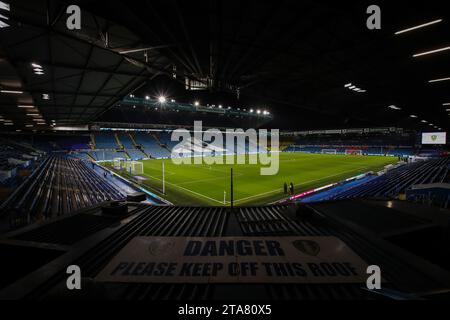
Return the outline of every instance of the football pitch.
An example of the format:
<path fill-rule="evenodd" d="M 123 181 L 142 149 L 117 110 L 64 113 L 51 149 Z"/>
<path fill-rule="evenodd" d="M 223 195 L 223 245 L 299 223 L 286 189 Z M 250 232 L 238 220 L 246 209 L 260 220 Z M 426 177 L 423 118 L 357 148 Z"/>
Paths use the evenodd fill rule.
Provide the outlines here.
<path fill-rule="evenodd" d="M 191 164 L 175 165 L 170 159 L 162 160 L 147 160 L 143 161 L 144 176 L 147 180 L 142 183 L 148 189 L 176 205 L 199 206 L 219 206 L 228 205 L 230 200 L 230 169 L 233 168 L 234 176 L 234 204 L 238 206 L 267 204 L 287 197 L 283 191 L 284 183 L 293 183 L 295 187 L 295 194 L 332 183 L 370 171 L 379 171 L 386 165 L 398 162 L 397 158 L 380 156 L 335 155 L 321 154 L 290 153 L 280 153 L 280 164 L 278 174 L 273 176 L 260 176 L 260 165 L 252 165 L 248 164 L 240 165 L 216 164 L 212 165 L 202 164 Z M 163 160 L 165 168 L 165 195 L 162 194 L 162 164 Z"/>

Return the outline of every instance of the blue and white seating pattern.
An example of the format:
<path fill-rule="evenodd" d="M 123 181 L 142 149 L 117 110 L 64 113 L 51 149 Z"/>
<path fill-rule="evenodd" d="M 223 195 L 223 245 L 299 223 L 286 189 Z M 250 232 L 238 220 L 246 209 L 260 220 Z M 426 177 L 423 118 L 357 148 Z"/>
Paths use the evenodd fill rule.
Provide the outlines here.
<path fill-rule="evenodd" d="M 44 218 L 57 216 L 70 213 L 83 208 L 90 207 L 109 200 L 120 200 L 127 197 L 105 178 L 97 173 L 84 161 L 61 156 L 49 156 L 41 165 L 13 194 L 1 207 L 2 214 L 8 214 L 13 215 L 18 214 L 26 215 L 27 220 L 35 221 Z"/>
<path fill-rule="evenodd" d="M 170 153 L 167 149 L 160 145 L 160 144 L 155 137 L 150 134 L 142 133 L 137 133 L 135 139 L 137 144 L 141 145 L 144 149 L 147 154 L 154 158 L 165 158 L 170 157 Z"/>
<path fill-rule="evenodd" d="M 118 148 L 118 146 L 115 139 L 114 134 L 110 133 L 97 133 L 99 134 L 95 134 L 95 145 L 96 149 L 114 149 Z"/>
<path fill-rule="evenodd" d="M 324 196 L 316 195 L 317 201 L 350 199 L 359 198 L 394 198 L 401 194 L 405 193 L 408 188 L 415 185 L 449 182 L 450 157 L 418 162 L 410 164 L 406 164 L 397 168 L 393 169 L 378 177 L 370 179 L 368 182 L 329 191 L 322 194 Z"/>

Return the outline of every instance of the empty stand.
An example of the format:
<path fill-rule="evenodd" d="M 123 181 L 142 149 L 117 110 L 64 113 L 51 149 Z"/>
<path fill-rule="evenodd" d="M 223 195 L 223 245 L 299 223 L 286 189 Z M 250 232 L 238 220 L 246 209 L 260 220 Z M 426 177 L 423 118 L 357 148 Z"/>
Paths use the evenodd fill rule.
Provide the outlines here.
<path fill-rule="evenodd" d="M 105 201 L 122 199 L 126 196 L 119 191 L 107 180 L 92 170 L 85 162 L 69 158 L 57 156 L 52 156 L 47 159 L 43 163 L 8 200 L 2 207 L 2 215 L 6 215 L 15 221 L 17 219 L 19 224 L 53 216 L 57 216 L 70 213 L 80 209 L 92 206 Z"/>
<path fill-rule="evenodd" d="M 147 154 L 153 158 L 158 158 L 169 157 L 170 153 L 167 148 L 163 147 L 160 143 L 156 137 L 151 134 L 141 133 L 137 133 L 135 139 L 137 144 L 141 145 L 145 152 Z"/>
<path fill-rule="evenodd" d="M 448 178 L 450 158 L 443 158 L 426 161 L 422 161 L 401 166 L 397 168 L 390 170 L 383 175 L 375 178 L 361 184 L 352 185 L 332 190 L 326 192 L 324 198 L 317 194 L 315 197 L 318 201 L 323 200 L 333 200 L 359 198 L 373 197 L 382 198 L 393 198 L 406 191 L 410 186 L 417 185 L 448 182 Z"/>

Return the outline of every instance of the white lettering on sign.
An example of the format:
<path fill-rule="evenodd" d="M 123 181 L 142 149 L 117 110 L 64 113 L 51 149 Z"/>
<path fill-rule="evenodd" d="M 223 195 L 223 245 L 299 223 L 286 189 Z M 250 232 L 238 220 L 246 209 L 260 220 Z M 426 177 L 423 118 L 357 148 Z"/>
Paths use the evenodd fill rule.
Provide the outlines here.
<path fill-rule="evenodd" d="M 137 237 L 132 240 L 115 256 L 98 276 L 96 280 L 111 282 L 183 283 L 366 283 L 367 271 L 368 264 L 352 251 L 346 244 L 336 237 L 297 237 L 263 238 L 239 237 L 202 238 L 158 237 Z"/>

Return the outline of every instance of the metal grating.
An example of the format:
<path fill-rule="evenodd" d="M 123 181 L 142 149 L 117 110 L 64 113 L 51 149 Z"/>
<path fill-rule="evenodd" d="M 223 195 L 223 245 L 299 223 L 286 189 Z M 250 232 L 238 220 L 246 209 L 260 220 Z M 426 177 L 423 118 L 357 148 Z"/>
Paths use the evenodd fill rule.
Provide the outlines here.
<path fill-rule="evenodd" d="M 18 240 L 65 245 L 72 245 L 77 242 L 109 226 L 118 220 L 117 219 L 108 217 L 85 214 L 79 214 L 46 225 L 40 228 L 34 229 L 16 236 L 12 237 L 12 239 Z"/>
<path fill-rule="evenodd" d="M 386 281 L 385 287 L 406 292 L 422 292 L 441 287 L 442 283 L 429 272 L 418 267 L 411 261 L 401 259 L 381 245 L 318 212 L 311 211 L 297 217 L 295 207 L 288 206 L 247 207 L 237 208 L 232 212 L 228 208 L 166 207 L 141 205 L 134 213 L 133 218 L 112 229 L 110 234 L 98 240 L 99 242 L 69 262 L 80 266 L 90 290 L 83 290 L 83 298 L 89 298 L 143 300 L 197 300 L 256 299 L 287 300 L 293 299 L 320 300 L 372 299 L 377 298 L 361 289 L 360 285 L 340 285 L 324 284 L 318 285 L 296 284 L 200 284 L 125 284 L 97 283 L 94 278 L 129 241 L 138 236 L 190 236 L 205 237 L 242 235 L 247 236 L 335 236 L 339 238 L 370 264 L 379 264 L 383 271 L 383 277 Z M 66 275 L 63 269 L 47 278 L 38 286 L 24 296 L 29 299 L 44 300 L 71 294 L 64 289 Z"/>

